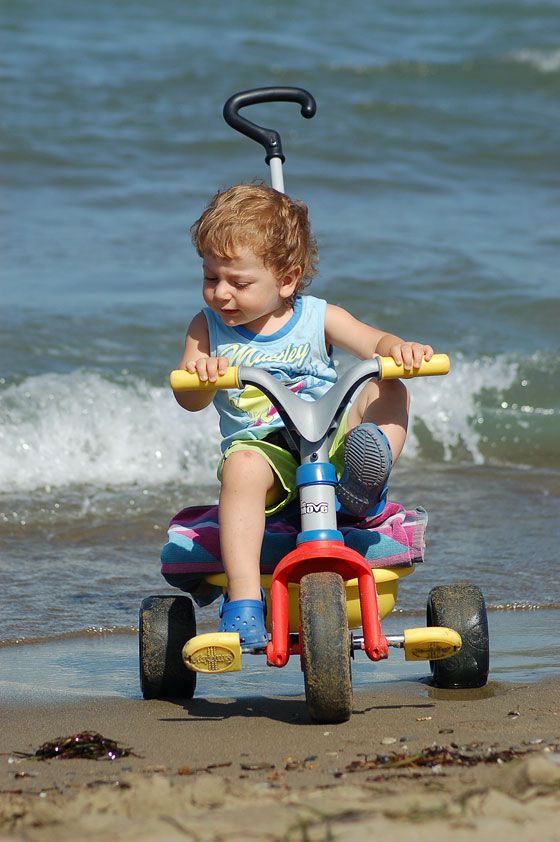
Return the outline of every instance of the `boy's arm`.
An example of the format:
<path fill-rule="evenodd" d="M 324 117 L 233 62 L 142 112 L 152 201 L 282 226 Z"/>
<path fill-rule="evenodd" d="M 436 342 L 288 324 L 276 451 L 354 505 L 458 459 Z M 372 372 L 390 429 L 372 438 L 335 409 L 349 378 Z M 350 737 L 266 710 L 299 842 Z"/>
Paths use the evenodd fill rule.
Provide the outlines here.
<path fill-rule="evenodd" d="M 226 357 L 214 358 L 210 356 L 210 350 L 207 321 L 203 313 L 199 312 L 193 319 L 188 329 L 183 354 L 178 368 L 192 373 L 198 372 L 201 380 L 215 381 L 218 374 L 223 374 L 229 363 Z M 203 409 L 211 403 L 216 391 L 206 391 L 174 391 L 174 395 L 177 401 L 183 408 L 194 412 Z"/>
<path fill-rule="evenodd" d="M 331 344 L 348 352 L 361 359 L 367 359 L 377 355 L 382 356 L 392 356 L 397 364 L 404 364 L 405 369 L 418 368 L 423 359 L 429 360 L 433 354 L 431 346 L 416 342 L 406 341 L 396 335 L 383 332 L 364 323 L 355 318 L 347 311 L 339 307 L 327 304 L 325 319 L 325 336 L 327 347 Z"/>

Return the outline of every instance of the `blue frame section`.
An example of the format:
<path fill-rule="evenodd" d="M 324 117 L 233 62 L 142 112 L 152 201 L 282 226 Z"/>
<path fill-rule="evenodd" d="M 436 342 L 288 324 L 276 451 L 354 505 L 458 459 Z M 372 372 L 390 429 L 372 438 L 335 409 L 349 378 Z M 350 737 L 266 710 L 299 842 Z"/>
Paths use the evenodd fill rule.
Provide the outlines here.
<path fill-rule="evenodd" d="M 296 485 L 298 488 L 308 485 L 316 485 L 327 484 L 336 486 L 338 483 L 335 467 L 329 462 L 318 462 L 316 463 L 306 463 L 298 467 L 296 471 Z"/>
<path fill-rule="evenodd" d="M 322 540 L 326 540 L 344 543 L 343 535 L 340 531 L 327 529 L 319 529 L 315 530 L 307 530 L 299 534 L 295 543 L 299 545 L 306 542 Z"/>

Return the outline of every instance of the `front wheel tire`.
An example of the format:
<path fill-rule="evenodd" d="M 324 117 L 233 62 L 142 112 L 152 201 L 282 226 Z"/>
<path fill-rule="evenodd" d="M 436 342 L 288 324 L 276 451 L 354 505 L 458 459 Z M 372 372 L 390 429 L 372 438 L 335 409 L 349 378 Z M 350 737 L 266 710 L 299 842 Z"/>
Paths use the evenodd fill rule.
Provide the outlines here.
<path fill-rule="evenodd" d="M 348 720 L 351 714 L 353 697 L 352 693 L 350 651 L 345 585 L 339 574 L 328 572 L 322 572 L 305 575 L 300 582 L 300 632 L 302 663 L 307 706 L 312 720 L 321 723 L 334 723 Z"/>

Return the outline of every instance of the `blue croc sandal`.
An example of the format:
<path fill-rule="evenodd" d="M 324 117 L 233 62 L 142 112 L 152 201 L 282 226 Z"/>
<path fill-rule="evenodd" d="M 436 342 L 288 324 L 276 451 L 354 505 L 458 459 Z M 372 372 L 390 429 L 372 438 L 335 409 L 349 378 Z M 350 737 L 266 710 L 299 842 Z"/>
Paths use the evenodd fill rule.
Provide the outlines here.
<path fill-rule="evenodd" d="M 344 508 L 353 514 L 362 516 L 378 514 L 383 510 L 387 492 L 387 482 L 392 466 L 392 451 L 387 437 L 375 424 L 366 422 L 359 425 L 350 432 L 346 441 L 344 453 L 344 470 L 337 488 L 337 497 Z"/>
<path fill-rule="evenodd" d="M 264 647 L 268 642 L 268 636 L 265 624 L 266 610 L 266 601 L 264 592 L 261 588 L 261 601 L 248 599 L 228 601 L 227 594 L 222 600 L 219 612 L 221 620 L 218 631 L 239 633 L 241 645 L 247 647 Z"/>

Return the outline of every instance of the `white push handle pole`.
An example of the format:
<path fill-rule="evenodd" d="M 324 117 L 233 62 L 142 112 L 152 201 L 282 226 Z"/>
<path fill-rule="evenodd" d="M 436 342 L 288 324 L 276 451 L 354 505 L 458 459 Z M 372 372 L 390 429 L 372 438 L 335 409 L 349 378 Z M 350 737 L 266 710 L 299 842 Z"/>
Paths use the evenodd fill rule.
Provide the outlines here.
<path fill-rule="evenodd" d="M 284 193 L 283 163 L 280 157 L 272 157 L 269 163 L 270 167 L 271 187 L 276 190 L 279 192 Z"/>

